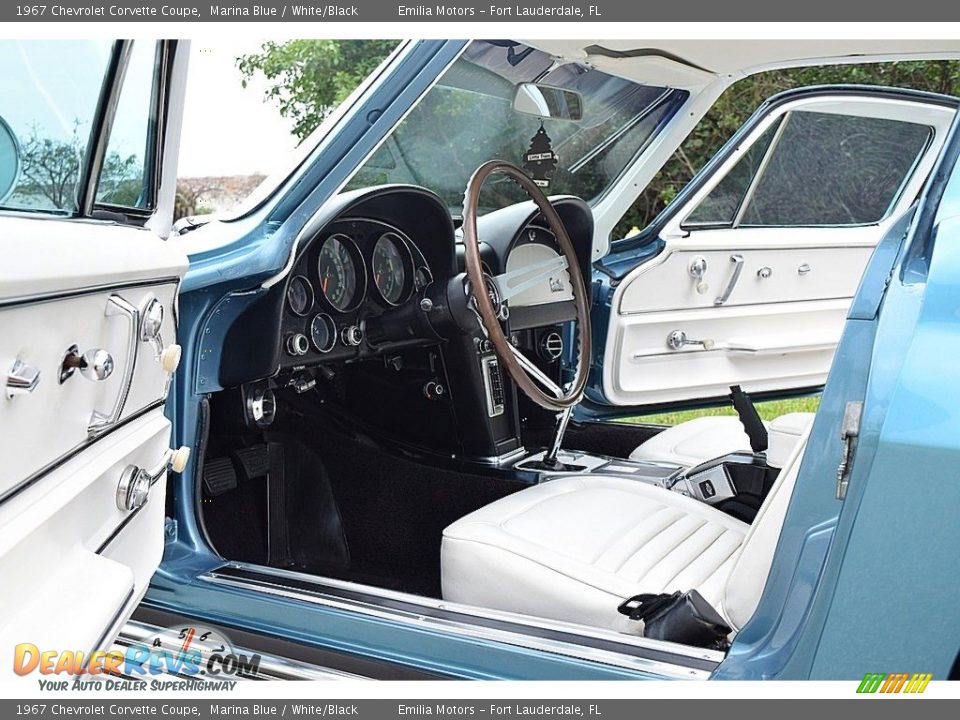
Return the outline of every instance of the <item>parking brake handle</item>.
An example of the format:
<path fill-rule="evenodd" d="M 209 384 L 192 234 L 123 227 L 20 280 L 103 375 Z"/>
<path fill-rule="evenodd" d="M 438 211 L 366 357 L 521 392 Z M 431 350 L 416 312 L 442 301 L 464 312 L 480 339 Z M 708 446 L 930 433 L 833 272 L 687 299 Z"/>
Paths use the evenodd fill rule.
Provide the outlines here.
<path fill-rule="evenodd" d="M 742 425 L 749 438 L 751 447 L 754 453 L 758 453 L 766 451 L 768 447 L 768 435 L 766 427 L 750 398 L 738 384 L 730 387 L 731 392 L 730 399 Z"/>

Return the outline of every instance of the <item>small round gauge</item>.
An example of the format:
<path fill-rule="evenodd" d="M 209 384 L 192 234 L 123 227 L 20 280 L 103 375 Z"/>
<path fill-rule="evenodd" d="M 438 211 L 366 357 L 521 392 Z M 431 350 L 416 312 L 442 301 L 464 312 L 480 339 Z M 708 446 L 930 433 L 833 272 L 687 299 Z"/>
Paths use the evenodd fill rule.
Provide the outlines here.
<path fill-rule="evenodd" d="M 336 234 L 326 239 L 318 255 L 317 268 L 320 286 L 324 296 L 334 309 L 342 312 L 353 309 L 362 297 L 363 289 L 358 281 L 359 265 L 356 259 L 359 253 L 353 241 L 344 235 Z"/>
<path fill-rule="evenodd" d="M 388 304 L 397 305 L 403 300 L 407 284 L 407 275 L 406 264 L 404 259 L 406 247 L 402 239 L 394 233 L 389 232 L 382 235 L 375 244 L 372 257 L 372 267 L 374 278 L 374 282 L 381 296 Z"/>
<path fill-rule="evenodd" d="M 320 313 L 315 316 L 311 322 L 310 329 L 311 340 L 314 346 L 319 352 L 324 353 L 330 352 L 335 346 L 337 337 L 336 330 L 336 326 L 332 318 L 328 315 L 324 313 Z"/>
<path fill-rule="evenodd" d="M 414 286 L 417 291 L 423 290 L 425 288 L 431 283 L 433 282 L 433 278 L 428 268 L 421 266 L 416 269 L 414 280 Z"/>
<path fill-rule="evenodd" d="M 305 316 L 313 306 L 314 298 L 313 289 L 308 279 L 303 276 L 295 276 L 290 283 L 287 292 L 287 301 L 290 308 L 293 313 L 299 316 Z"/>

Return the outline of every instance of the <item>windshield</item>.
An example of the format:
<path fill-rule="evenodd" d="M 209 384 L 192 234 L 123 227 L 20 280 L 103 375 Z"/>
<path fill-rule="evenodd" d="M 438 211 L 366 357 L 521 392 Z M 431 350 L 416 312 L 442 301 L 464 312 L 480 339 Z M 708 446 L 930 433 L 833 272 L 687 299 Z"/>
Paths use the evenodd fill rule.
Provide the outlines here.
<path fill-rule="evenodd" d="M 682 92 L 654 86 L 640 85 L 576 63 L 560 63 L 546 53 L 512 42 L 474 41 L 350 181 L 348 189 L 391 183 L 407 183 L 426 187 L 439 194 L 455 217 L 461 213 L 464 189 L 472 172 L 485 161 L 498 158 L 523 166 L 526 155 L 552 151 L 557 163 L 541 185 L 547 194 L 573 194 L 591 203 L 603 196 L 678 105 Z M 576 91 L 583 97 L 581 120 L 543 119 L 513 110 L 513 98 L 517 83 L 534 82 Z M 486 212 L 527 199 L 525 193 L 510 181 L 496 177 L 489 180 L 480 199 L 480 212 Z"/>

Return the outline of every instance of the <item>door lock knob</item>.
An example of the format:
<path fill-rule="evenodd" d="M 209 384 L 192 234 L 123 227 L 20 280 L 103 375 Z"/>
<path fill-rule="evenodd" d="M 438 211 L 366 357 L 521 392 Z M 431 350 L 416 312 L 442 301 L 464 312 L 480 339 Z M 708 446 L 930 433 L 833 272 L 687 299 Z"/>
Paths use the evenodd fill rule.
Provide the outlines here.
<path fill-rule="evenodd" d="M 112 374 L 115 366 L 112 356 L 108 351 L 97 348 L 91 349 L 80 355 L 75 344 L 65 354 L 61 364 L 60 375 L 60 383 L 65 382 L 77 369 L 88 380 L 98 382 L 105 380 Z"/>

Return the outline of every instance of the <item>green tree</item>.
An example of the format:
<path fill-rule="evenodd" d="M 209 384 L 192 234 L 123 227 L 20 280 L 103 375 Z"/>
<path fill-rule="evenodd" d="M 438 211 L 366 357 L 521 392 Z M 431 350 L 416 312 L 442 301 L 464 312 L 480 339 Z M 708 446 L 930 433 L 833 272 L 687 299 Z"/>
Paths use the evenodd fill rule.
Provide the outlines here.
<path fill-rule="evenodd" d="M 292 40 L 284 42 L 267 42 L 262 45 L 261 51 L 238 58 L 237 65 L 242 74 L 244 88 L 256 74 L 262 74 L 270 83 L 266 98 L 278 103 L 281 116 L 293 120 L 293 134 L 301 139 L 310 134 L 331 111 L 341 102 L 389 55 L 397 43 L 391 40 Z"/>

